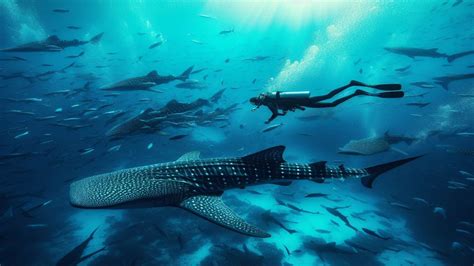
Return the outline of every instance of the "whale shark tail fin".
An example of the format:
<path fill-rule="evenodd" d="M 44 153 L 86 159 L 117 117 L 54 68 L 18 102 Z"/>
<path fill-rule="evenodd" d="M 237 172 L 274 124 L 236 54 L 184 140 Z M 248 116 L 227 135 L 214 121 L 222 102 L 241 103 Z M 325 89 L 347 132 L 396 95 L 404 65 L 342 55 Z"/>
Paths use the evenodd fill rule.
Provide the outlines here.
<path fill-rule="evenodd" d="M 186 81 L 189 77 L 189 75 L 190 75 L 192 71 L 194 66 L 192 66 L 187 69 L 179 76 L 176 78 L 182 81 Z"/>
<path fill-rule="evenodd" d="M 104 33 L 103 31 L 102 33 L 100 33 L 96 35 L 89 40 L 89 42 L 93 44 L 97 44 L 101 39 Z"/>
<path fill-rule="evenodd" d="M 462 57 L 467 56 L 473 54 L 474 54 L 474 50 L 470 50 L 468 51 L 462 52 L 450 55 L 447 55 L 446 58 L 449 63 L 451 63 L 456 60 Z"/>
<path fill-rule="evenodd" d="M 373 184 L 373 183 L 378 176 L 392 169 L 397 167 L 414 160 L 423 156 L 424 155 L 419 155 L 421 156 L 417 156 L 394 161 L 388 163 L 380 164 L 375 166 L 369 167 L 365 169 L 368 173 L 368 175 L 361 178 L 361 182 L 364 186 L 368 188 L 372 188 Z"/>
<path fill-rule="evenodd" d="M 436 83 L 442 87 L 443 89 L 447 91 L 448 89 L 449 91 L 449 87 L 450 81 L 448 80 L 438 80 L 440 81 L 435 81 L 435 83 Z"/>
<path fill-rule="evenodd" d="M 446 58 L 448 62 L 448 63 L 452 63 L 454 61 L 459 58 L 459 55 L 455 54 L 451 55 L 448 55 Z"/>

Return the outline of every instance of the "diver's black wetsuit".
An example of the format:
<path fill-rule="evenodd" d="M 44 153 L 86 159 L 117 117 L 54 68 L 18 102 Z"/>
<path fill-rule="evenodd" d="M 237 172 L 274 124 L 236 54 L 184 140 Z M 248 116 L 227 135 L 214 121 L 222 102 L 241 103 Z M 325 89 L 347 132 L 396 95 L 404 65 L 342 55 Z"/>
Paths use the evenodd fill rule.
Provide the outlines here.
<path fill-rule="evenodd" d="M 295 111 L 296 109 L 305 110 L 305 107 L 312 108 L 319 108 L 334 107 L 341 103 L 346 101 L 353 97 L 361 95 L 371 96 L 385 98 L 400 98 L 404 96 L 404 92 L 400 91 L 402 85 L 398 84 L 391 84 L 369 85 L 356 81 L 351 81 L 350 83 L 334 90 L 325 95 L 319 96 L 309 97 L 309 91 L 306 97 L 281 97 L 281 94 L 286 92 L 277 92 L 271 96 L 267 94 L 262 94 L 258 97 L 254 97 L 250 99 L 251 103 L 255 104 L 257 108 L 263 105 L 267 106 L 273 114 L 265 123 L 269 123 L 278 116 L 283 116 L 289 111 Z M 388 92 L 376 93 L 371 93 L 361 90 L 357 90 L 351 94 L 340 98 L 331 102 L 320 102 L 329 99 L 348 88 L 353 87 L 354 86 L 368 87 Z M 279 110 L 283 111 L 280 114 Z"/>

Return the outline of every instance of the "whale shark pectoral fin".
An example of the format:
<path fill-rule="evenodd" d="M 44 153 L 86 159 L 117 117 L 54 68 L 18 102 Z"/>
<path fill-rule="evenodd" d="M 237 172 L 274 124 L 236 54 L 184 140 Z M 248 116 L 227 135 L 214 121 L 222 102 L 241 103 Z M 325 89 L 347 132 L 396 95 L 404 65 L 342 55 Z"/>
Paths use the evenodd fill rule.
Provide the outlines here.
<path fill-rule="evenodd" d="M 285 146 L 279 145 L 281 146 L 277 146 L 266 149 L 252 154 L 242 157 L 242 160 L 252 162 L 266 162 L 273 161 L 271 162 L 282 163 L 286 161 L 283 158 L 283 153 L 285 149 Z"/>
<path fill-rule="evenodd" d="M 200 152 L 198 151 L 192 151 L 184 154 L 175 161 L 184 161 L 199 160 L 200 158 Z"/>
<path fill-rule="evenodd" d="M 132 87 L 136 87 L 138 90 L 138 88 L 142 88 L 146 90 L 154 86 L 156 86 L 156 83 L 152 82 L 141 82 L 141 83 L 133 85 Z"/>
<path fill-rule="evenodd" d="M 206 195 L 201 195 L 199 196 L 194 196 L 184 200 L 180 203 L 180 207 L 189 211 L 216 224 L 245 235 L 264 238 L 271 236 L 267 233 L 254 226 L 249 224 L 242 219 L 227 206 L 222 200 L 220 196 Z"/>
<path fill-rule="evenodd" d="M 63 50 L 63 48 L 59 46 L 55 45 L 47 45 L 44 47 L 48 50 L 55 51 L 59 51 Z"/>

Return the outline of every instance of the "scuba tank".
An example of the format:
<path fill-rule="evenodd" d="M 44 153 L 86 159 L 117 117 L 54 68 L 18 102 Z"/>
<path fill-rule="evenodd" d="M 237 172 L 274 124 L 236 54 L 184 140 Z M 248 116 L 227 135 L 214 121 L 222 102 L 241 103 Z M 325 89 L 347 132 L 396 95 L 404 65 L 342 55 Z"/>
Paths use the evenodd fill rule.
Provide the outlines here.
<path fill-rule="evenodd" d="M 272 92 L 267 94 L 267 98 L 268 97 L 272 99 L 308 99 L 310 96 L 310 91 L 296 91 L 280 92 L 276 91 L 278 92 Z"/>

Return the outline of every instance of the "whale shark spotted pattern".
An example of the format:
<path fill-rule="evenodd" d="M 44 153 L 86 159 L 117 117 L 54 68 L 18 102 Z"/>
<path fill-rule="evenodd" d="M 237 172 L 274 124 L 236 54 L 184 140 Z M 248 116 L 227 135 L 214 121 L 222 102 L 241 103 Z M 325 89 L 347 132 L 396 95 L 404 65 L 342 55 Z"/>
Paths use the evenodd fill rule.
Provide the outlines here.
<path fill-rule="evenodd" d="M 214 223 L 243 234 L 256 237 L 269 237 L 269 234 L 246 222 L 228 207 L 224 203 L 220 197 L 225 190 L 268 183 L 283 180 L 307 180 L 322 183 L 327 179 L 361 178 L 362 184 L 370 189 L 376 177 L 384 172 L 415 159 L 420 156 L 400 160 L 367 168 L 347 168 L 343 166 L 327 166 L 325 161 L 306 164 L 286 162 L 283 158 L 284 146 L 276 146 L 244 157 L 205 159 L 199 159 L 199 152 L 186 153 L 176 161 L 126 169 L 104 174 L 96 175 L 73 182 L 70 186 L 70 202 L 73 206 L 87 208 L 125 207 L 132 205 L 137 205 L 143 207 L 166 206 L 176 206 L 191 212 Z"/>

